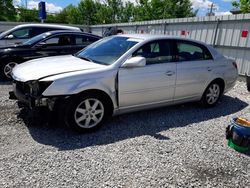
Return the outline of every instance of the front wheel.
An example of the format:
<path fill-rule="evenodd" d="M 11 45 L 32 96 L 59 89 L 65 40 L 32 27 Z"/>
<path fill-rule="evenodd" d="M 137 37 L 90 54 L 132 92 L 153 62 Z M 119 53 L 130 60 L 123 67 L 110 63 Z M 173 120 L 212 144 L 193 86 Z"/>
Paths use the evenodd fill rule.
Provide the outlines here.
<path fill-rule="evenodd" d="M 96 95 L 82 95 L 84 96 L 79 96 L 74 98 L 69 102 L 68 107 L 66 111 L 66 124 L 76 130 L 82 132 L 87 132 L 92 131 L 100 127 L 109 114 L 109 112 L 107 104 L 105 101 L 105 99 L 100 96 Z"/>
<path fill-rule="evenodd" d="M 12 71 L 15 66 L 19 64 L 15 62 L 11 62 L 4 64 L 1 68 L 1 72 L 0 76 L 1 80 L 11 80 L 12 77 L 11 76 Z"/>
<path fill-rule="evenodd" d="M 201 100 L 202 105 L 206 107 L 210 107 L 215 106 L 218 102 L 222 94 L 222 88 L 219 83 L 215 82 L 212 82 L 207 88 L 205 91 Z"/>

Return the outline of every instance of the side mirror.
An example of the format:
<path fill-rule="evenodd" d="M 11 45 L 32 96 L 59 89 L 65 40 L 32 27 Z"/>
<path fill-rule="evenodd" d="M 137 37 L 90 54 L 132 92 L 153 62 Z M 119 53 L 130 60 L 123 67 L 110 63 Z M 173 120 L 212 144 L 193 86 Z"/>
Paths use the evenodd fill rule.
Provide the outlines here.
<path fill-rule="evenodd" d="M 126 68 L 142 67 L 146 65 L 146 59 L 143 57 L 133 57 L 129 59 L 124 62 L 121 67 Z"/>
<path fill-rule="evenodd" d="M 37 44 L 36 47 L 40 49 L 42 48 L 46 48 L 47 46 L 48 45 L 44 42 L 41 42 Z"/>
<path fill-rule="evenodd" d="M 10 34 L 11 35 L 8 35 L 4 38 L 9 39 L 14 39 L 14 35 Z"/>

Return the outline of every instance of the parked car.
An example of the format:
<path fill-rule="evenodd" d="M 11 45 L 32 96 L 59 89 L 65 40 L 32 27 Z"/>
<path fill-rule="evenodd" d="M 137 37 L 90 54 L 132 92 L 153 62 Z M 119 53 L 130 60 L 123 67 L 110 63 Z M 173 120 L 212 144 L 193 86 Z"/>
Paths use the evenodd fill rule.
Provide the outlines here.
<path fill-rule="evenodd" d="M 15 67 L 12 74 L 14 81 L 13 87 L 14 91 L 10 93 L 10 98 L 16 98 L 20 101 L 29 105 L 31 109 L 46 107 L 51 110 L 59 109 L 65 119 L 66 124 L 80 131 L 87 131 L 94 130 L 102 125 L 105 119 L 110 116 L 128 112 L 193 101 L 200 101 L 205 106 L 210 107 L 216 105 L 222 94 L 230 90 L 235 84 L 238 75 L 236 63 L 220 54 L 213 48 L 203 43 L 192 40 L 162 35 L 119 35 L 105 38 L 92 44 L 75 55 L 59 56 L 33 60 Z"/>
<path fill-rule="evenodd" d="M 19 25 L 7 31 L 0 33 L 0 47 L 4 47 L 15 44 L 24 42 L 31 38 L 40 34 L 46 32 L 54 30 L 72 30 L 81 31 L 81 29 L 76 27 L 67 26 L 51 24 L 21 24 L 23 25 Z"/>
<path fill-rule="evenodd" d="M 92 34 L 76 31 L 62 30 L 57 31 L 52 31 L 41 34 L 27 41 L 22 44 L 4 48 L 0 48 L 0 80 L 6 80 L 12 77 L 10 75 L 13 67 L 28 60 L 44 57 L 50 56 L 70 54 L 73 54 L 81 50 L 88 45 L 100 39 L 100 37 Z"/>

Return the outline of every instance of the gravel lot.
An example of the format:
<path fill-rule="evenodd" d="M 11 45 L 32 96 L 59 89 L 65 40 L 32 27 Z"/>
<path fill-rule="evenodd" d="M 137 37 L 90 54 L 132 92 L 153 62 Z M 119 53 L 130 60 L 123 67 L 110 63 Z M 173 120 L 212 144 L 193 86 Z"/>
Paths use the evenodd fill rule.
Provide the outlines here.
<path fill-rule="evenodd" d="M 115 117 L 106 124 L 102 129 L 95 133 L 79 135 L 64 127 L 52 125 L 24 122 L 20 115 L 20 111 L 13 101 L 8 100 L 8 92 L 12 87 L 7 84 L 0 84 L 0 187 L 104 187 L 206 187 L 250 187 L 250 155 L 241 154 L 227 147 L 227 142 L 225 138 L 225 129 L 232 117 L 237 116 L 250 117 L 250 95 L 246 89 L 245 83 L 238 82 L 235 88 L 226 95 L 217 107 L 210 109 L 204 109 L 195 104 L 188 104 L 129 114 Z"/>

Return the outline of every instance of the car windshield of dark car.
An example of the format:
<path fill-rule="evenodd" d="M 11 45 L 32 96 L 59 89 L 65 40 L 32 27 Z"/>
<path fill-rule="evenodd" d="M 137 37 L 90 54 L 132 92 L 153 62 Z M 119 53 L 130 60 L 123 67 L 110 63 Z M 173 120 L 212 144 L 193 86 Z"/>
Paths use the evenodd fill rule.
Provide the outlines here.
<path fill-rule="evenodd" d="M 49 32 L 45 32 L 47 33 L 43 33 L 34 37 L 23 43 L 23 45 L 31 45 L 35 44 L 45 38 L 49 36 L 50 35 L 52 34 Z"/>
<path fill-rule="evenodd" d="M 111 65 L 112 64 L 118 59 L 126 52 L 132 47 L 139 42 L 140 42 L 140 39 L 131 38 L 119 36 L 114 36 L 116 37 L 108 37 L 101 40 L 93 44 L 76 54 L 75 56 L 83 59 L 92 61 L 95 63 L 107 65 Z"/>

